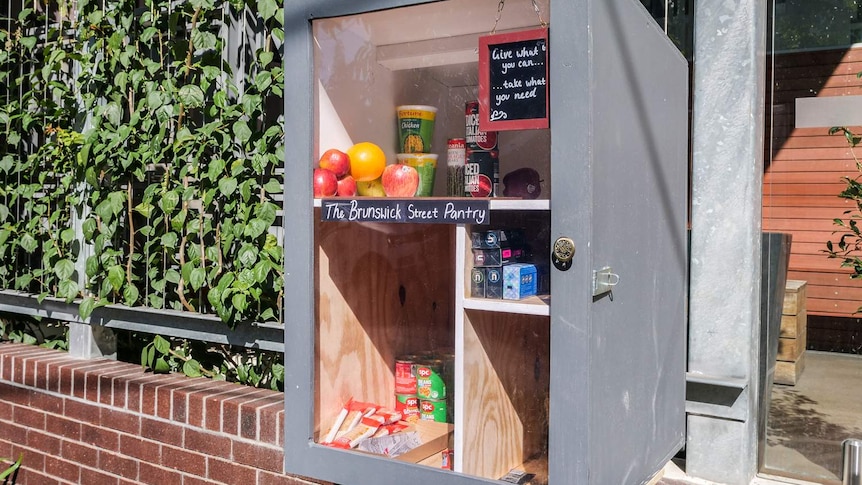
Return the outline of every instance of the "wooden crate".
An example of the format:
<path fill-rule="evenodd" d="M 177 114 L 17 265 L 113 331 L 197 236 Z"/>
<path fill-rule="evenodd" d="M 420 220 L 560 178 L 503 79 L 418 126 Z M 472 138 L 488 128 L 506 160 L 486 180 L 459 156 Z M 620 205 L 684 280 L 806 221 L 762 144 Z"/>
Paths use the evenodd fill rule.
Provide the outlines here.
<path fill-rule="evenodd" d="M 786 285 L 779 339 L 776 368 L 774 382 L 780 384 L 795 385 L 804 368 L 804 356 L 807 339 L 806 281 L 796 280 L 788 280 Z"/>
<path fill-rule="evenodd" d="M 798 381 L 804 369 L 805 361 L 805 353 L 803 352 L 797 360 L 793 362 L 786 362 L 780 361 L 776 362 L 776 366 L 774 380 L 775 384 L 795 385 Z"/>

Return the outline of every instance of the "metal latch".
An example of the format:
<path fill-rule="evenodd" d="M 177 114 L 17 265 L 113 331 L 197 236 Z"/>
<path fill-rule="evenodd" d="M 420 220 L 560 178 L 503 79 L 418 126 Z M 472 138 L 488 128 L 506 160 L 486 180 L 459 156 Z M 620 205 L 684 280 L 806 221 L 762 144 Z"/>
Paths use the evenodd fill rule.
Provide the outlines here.
<path fill-rule="evenodd" d="M 597 270 L 592 270 L 592 296 L 598 296 L 612 291 L 613 287 L 619 283 L 620 279 L 618 274 L 613 273 L 612 268 L 607 266 Z"/>

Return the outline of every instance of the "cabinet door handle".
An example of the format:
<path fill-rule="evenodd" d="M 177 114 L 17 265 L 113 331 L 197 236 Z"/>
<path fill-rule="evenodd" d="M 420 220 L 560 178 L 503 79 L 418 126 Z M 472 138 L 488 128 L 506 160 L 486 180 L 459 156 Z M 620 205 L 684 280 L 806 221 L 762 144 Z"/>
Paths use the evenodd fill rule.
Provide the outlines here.
<path fill-rule="evenodd" d="M 572 239 L 567 237 L 558 237 L 553 245 L 552 256 L 552 263 L 559 271 L 565 271 L 571 268 L 572 264 L 572 260 L 575 253 L 575 245 Z"/>

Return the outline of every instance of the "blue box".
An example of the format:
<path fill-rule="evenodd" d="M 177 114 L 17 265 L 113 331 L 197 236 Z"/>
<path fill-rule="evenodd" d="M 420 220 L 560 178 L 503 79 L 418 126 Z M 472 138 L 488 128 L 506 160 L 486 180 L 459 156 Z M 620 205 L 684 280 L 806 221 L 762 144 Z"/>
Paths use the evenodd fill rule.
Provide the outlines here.
<path fill-rule="evenodd" d="M 514 300 L 519 300 L 529 296 L 533 296 L 537 294 L 537 283 L 538 277 L 536 265 L 525 263 L 515 263 L 503 266 L 503 299 Z"/>

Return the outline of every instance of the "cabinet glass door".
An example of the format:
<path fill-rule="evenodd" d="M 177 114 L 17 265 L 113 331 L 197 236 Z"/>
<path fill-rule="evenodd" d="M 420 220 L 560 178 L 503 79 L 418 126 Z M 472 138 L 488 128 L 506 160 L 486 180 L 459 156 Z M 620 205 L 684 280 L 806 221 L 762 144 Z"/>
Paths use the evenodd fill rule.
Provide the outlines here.
<path fill-rule="evenodd" d="M 356 182 L 359 191 L 333 197 L 319 184 L 314 204 L 314 378 L 313 443 L 336 450 L 493 480 L 522 473 L 533 474 L 533 483 L 547 483 L 550 362 L 549 353 L 550 276 L 548 262 L 550 219 L 550 130 L 482 131 L 478 128 L 479 37 L 494 29 L 501 33 L 536 28 L 549 19 L 547 2 L 538 4 L 544 16 L 538 16 L 530 0 L 510 1 L 498 12 L 499 1 L 454 0 L 313 20 L 313 162 L 333 148 L 350 156 L 349 173 L 339 172 L 337 156 L 323 162 L 342 184 Z M 415 173 L 432 188 L 415 198 L 411 170 L 395 170 L 398 163 L 418 168 Z M 470 215 L 453 223 L 445 214 L 459 209 Z M 436 168 L 424 168 L 428 158 L 436 159 Z M 379 155 L 388 167 L 380 174 Z"/>
<path fill-rule="evenodd" d="M 285 71 L 295 75 L 286 81 L 286 208 L 298 223 L 286 233 L 285 471 L 338 483 L 643 483 L 681 446 L 684 384 L 686 63 L 637 1 L 447 0 L 437 2 L 299 0 L 285 7 Z M 475 102 L 479 98 L 479 37 L 548 28 L 551 128 L 483 131 L 476 126 Z M 349 154 L 358 194 L 333 197 L 332 179 L 345 181 L 338 158 L 327 160 L 316 198 L 311 178 L 320 158 L 332 148 Z M 413 198 L 410 169 L 380 173 L 378 149 L 391 167 L 418 151 L 437 156 L 435 169 L 407 159 L 432 188 Z M 594 292 L 594 270 L 613 291 Z"/>

